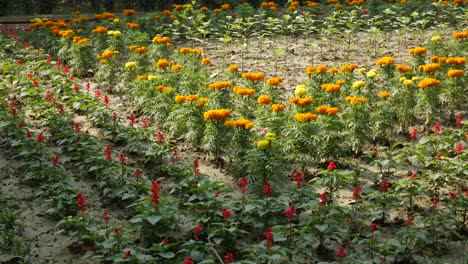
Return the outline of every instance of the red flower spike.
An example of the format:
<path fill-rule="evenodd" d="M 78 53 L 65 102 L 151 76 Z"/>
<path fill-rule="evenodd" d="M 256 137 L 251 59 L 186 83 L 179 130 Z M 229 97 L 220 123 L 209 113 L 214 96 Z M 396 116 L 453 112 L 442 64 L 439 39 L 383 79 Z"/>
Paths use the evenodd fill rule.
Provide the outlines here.
<path fill-rule="evenodd" d="M 319 198 L 320 200 L 320 206 L 324 206 L 327 205 L 328 201 L 328 197 L 325 191 L 324 193 L 320 194 Z"/>
<path fill-rule="evenodd" d="M 436 122 L 433 128 L 434 132 L 435 135 L 439 135 L 441 131 L 440 124 L 439 122 Z"/>
<path fill-rule="evenodd" d="M 336 165 L 334 161 L 330 161 L 330 162 L 327 168 L 329 171 L 332 171 L 336 169 Z"/>
<path fill-rule="evenodd" d="M 157 137 L 157 142 L 159 143 L 164 141 L 164 135 L 159 131 L 158 130 Z"/>
<path fill-rule="evenodd" d="M 135 114 L 131 114 L 129 118 L 129 121 L 130 125 L 134 125 L 136 123 L 136 119 L 134 115 Z"/>
<path fill-rule="evenodd" d="M 450 199 L 455 200 L 459 197 L 453 192 L 449 192 L 450 198 Z"/>
<path fill-rule="evenodd" d="M 15 108 L 15 102 L 13 101 L 9 101 L 8 103 L 8 107 L 11 109 Z"/>
<path fill-rule="evenodd" d="M 413 180 L 414 179 L 416 178 L 417 174 L 416 172 L 412 172 L 408 177 Z"/>
<path fill-rule="evenodd" d="M 463 149 L 462 143 L 460 143 L 462 142 L 458 143 L 455 149 L 455 154 L 458 155 L 460 154 Z"/>
<path fill-rule="evenodd" d="M 361 197 L 361 188 L 360 186 L 356 186 L 353 191 L 353 195 L 354 199 L 360 199 Z"/>
<path fill-rule="evenodd" d="M 103 101 L 104 105 L 108 106 L 109 104 L 109 99 L 107 95 L 105 97 L 104 95 Z"/>
<path fill-rule="evenodd" d="M 142 128 L 145 129 L 149 127 L 149 124 L 150 120 L 145 118 L 141 120 L 142 124 Z"/>
<path fill-rule="evenodd" d="M 234 257 L 232 253 L 230 252 L 228 252 L 224 257 L 224 263 L 227 264 L 234 261 Z"/>
<path fill-rule="evenodd" d="M 107 145 L 104 151 L 105 159 L 108 160 L 112 160 L 112 154 L 110 145 Z"/>
<path fill-rule="evenodd" d="M 272 232 L 272 228 L 268 228 L 266 232 L 263 233 L 264 236 L 267 241 L 266 242 L 264 245 L 265 247 L 270 248 L 273 246 L 274 238 L 274 236 Z"/>
<path fill-rule="evenodd" d="M 249 184 L 247 179 L 245 178 L 247 177 L 243 177 L 240 181 L 239 184 L 241 185 L 242 189 L 242 194 L 245 196 L 247 192 L 247 189 L 246 188 L 248 185 Z"/>
<path fill-rule="evenodd" d="M 160 194 L 159 192 L 161 188 L 161 182 L 160 180 L 156 180 L 154 181 L 153 181 L 150 189 L 151 191 L 151 202 L 155 204 L 155 205 L 159 205 L 160 201 L 159 202 Z"/>
<path fill-rule="evenodd" d="M 80 210 L 81 214 L 82 215 L 83 215 L 87 208 L 86 204 L 86 200 L 84 195 L 80 193 L 77 194 L 77 199 L 76 203 Z"/>
<path fill-rule="evenodd" d="M 12 115 L 16 116 L 17 112 L 16 108 L 11 108 L 10 111 Z"/>
<path fill-rule="evenodd" d="M 376 231 L 378 227 L 377 224 L 373 223 L 370 225 L 370 230 L 371 232 L 375 232 Z"/>
<path fill-rule="evenodd" d="M 22 60 L 20 59 L 18 59 L 17 62 L 18 65 L 22 65 Z"/>
<path fill-rule="evenodd" d="M 116 121 L 118 117 L 118 115 L 114 112 L 112 115 L 113 122 L 114 121 Z"/>
<path fill-rule="evenodd" d="M 125 164 L 127 159 L 125 155 L 122 153 L 120 153 L 119 157 L 119 161 L 121 164 Z"/>
<path fill-rule="evenodd" d="M 380 186 L 380 190 L 383 192 L 387 192 L 389 189 L 389 184 L 388 180 L 384 180 L 384 182 L 382 182 Z"/>
<path fill-rule="evenodd" d="M 34 86 L 38 86 L 39 84 L 39 83 L 36 78 L 35 80 L 34 78 L 33 83 Z"/>
<path fill-rule="evenodd" d="M 407 225 L 411 225 L 413 222 L 415 218 L 416 217 L 412 216 L 408 218 L 405 223 Z"/>
<path fill-rule="evenodd" d="M 284 215 L 288 218 L 291 223 L 296 215 L 296 210 L 295 206 L 290 205 L 284 212 Z"/>
<path fill-rule="evenodd" d="M 113 233 L 115 237 L 119 237 L 122 233 L 122 232 L 119 228 L 115 228 L 113 232 Z"/>
<path fill-rule="evenodd" d="M 36 139 L 38 141 L 36 142 L 43 143 L 45 138 L 44 139 L 43 132 L 40 132 L 37 137 Z"/>
<path fill-rule="evenodd" d="M 131 255 L 132 257 L 132 254 L 130 250 L 125 253 L 123 258 L 126 259 L 128 259 Z"/>
<path fill-rule="evenodd" d="M 58 156 L 54 156 L 52 159 L 52 163 L 55 168 L 58 167 L 59 157 Z"/>
<path fill-rule="evenodd" d="M 104 211 L 102 215 L 102 219 L 103 219 L 107 227 L 107 225 L 110 219 L 110 215 L 109 215 L 108 211 Z"/>
<path fill-rule="evenodd" d="M 347 253 L 345 248 L 342 246 L 341 246 L 336 253 L 336 255 L 338 258 L 342 258 L 346 256 Z"/>
<path fill-rule="evenodd" d="M 31 73 L 27 73 L 27 77 L 28 79 L 32 79 L 33 78 L 33 74 Z"/>
<path fill-rule="evenodd" d="M 184 260 L 182 264 L 194 264 L 193 258 L 194 257 L 190 256 L 188 257 Z"/>
<path fill-rule="evenodd" d="M 220 197 L 219 196 L 221 193 L 221 191 L 219 190 L 217 190 L 214 195 L 214 198 Z"/>
<path fill-rule="evenodd" d="M 97 91 L 96 89 L 94 96 L 96 97 L 94 98 L 100 99 L 101 93 L 102 92 L 98 89 Z"/>
<path fill-rule="evenodd" d="M 46 60 L 48 64 L 49 63 L 52 61 L 52 57 L 48 56 Z"/>
<path fill-rule="evenodd" d="M 301 184 L 304 180 L 303 175 L 303 173 L 301 171 L 296 171 L 295 174 L 295 178 L 294 176 L 293 181 L 297 183 L 297 188 L 300 189 L 302 187 Z"/>
<path fill-rule="evenodd" d="M 24 123 L 22 122 L 18 124 L 18 128 L 20 129 L 24 128 Z"/>
<path fill-rule="evenodd" d="M 201 223 L 197 225 L 193 230 L 194 236 L 194 240 L 198 241 L 199 239 L 198 234 L 200 234 L 203 230 L 204 225 Z"/>
<path fill-rule="evenodd" d="M 409 132 L 411 140 L 414 141 L 417 135 L 417 130 L 418 129 L 414 128 Z"/>
<path fill-rule="evenodd" d="M 222 214 L 221 212 L 222 217 L 226 219 L 227 218 L 228 218 L 232 216 L 232 214 L 227 208 L 223 208 L 222 210 Z"/>
<path fill-rule="evenodd" d="M 89 82 L 87 83 L 86 84 L 85 88 L 87 93 L 89 93 L 90 87 L 90 83 Z"/>
<path fill-rule="evenodd" d="M 32 138 L 32 134 L 30 130 L 28 128 L 27 131 L 26 137 L 28 138 Z"/>
<path fill-rule="evenodd" d="M 168 238 L 166 238 L 161 241 L 162 245 L 168 245 L 170 241 L 170 239 Z"/>
<path fill-rule="evenodd" d="M 462 116 L 459 114 L 456 116 L 456 124 L 457 128 L 461 128 L 461 127 L 463 124 Z"/>
<path fill-rule="evenodd" d="M 141 173 L 138 169 L 134 171 L 133 175 L 137 180 L 141 178 Z"/>
<path fill-rule="evenodd" d="M 69 68 L 66 64 L 63 69 L 63 72 L 66 74 L 70 73 L 69 72 Z"/>
<path fill-rule="evenodd" d="M 437 207 L 439 203 L 439 200 L 436 198 L 432 198 L 431 201 L 435 208 L 436 207 Z"/>
<path fill-rule="evenodd" d="M 439 151 L 436 155 L 436 159 L 439 160 L 440 160 L 442 155 Z"/>
<path fill-rule="evenodd" d="M 271 185 L 271 184 L 272 183 L 268 182 L 263 186 L 263 192 L 265 196 L 266 197 L 271 196 L 273 192 Z"/>

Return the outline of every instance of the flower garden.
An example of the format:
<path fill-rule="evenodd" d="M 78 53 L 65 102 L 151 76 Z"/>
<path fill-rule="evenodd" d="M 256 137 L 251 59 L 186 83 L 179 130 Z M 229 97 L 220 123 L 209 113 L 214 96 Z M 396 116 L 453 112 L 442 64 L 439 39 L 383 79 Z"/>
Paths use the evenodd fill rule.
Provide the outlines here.
<path fill-rule="evenodd" d="M 468 51 L 468 1 L 326 1 L 276 2 L 224 3 L 214 10 L 193 2 L 150 14 L 126 9 L 121 15 L 108 12 L 89 16 L 75 12 L 71 21 L 36 18 L 25 29 L 3 26 L 0 38 L 0 177 L 3 183 L 0 190 L 0 246 L 4 263 L 400 263 L 468 263 L 468 147 L 466 58 Z M 40 243 L 31 236 L 29 218 L 51 225 L 50 231 L 67 255 L 43 255 Z M 316 40 L 302 51 L 315 56 L 299 56 L 301 62 L 288 61 L 299 50 L 292 44 L 308 37 Z M 408 49 L 382 48 L 387 40 L 405 44 Z M 360 37 L 368 39 L 366 48 L 356 44 Z M 257 51 L 251 52 L 255 42 L 262 43 Z M 308 65 L 299 70 L 291 64 Z M 215 180 L 211 172 L 223 173 Z M 33 207 L 35 216 L 25 215 Z M 252 62 L 253 53 L 261 58 Z"/>

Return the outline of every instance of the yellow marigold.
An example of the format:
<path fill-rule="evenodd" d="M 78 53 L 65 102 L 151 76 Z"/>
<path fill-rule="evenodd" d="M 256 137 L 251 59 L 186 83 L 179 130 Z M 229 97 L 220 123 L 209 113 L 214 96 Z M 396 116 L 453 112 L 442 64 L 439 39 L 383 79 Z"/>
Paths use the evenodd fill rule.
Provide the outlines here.
<path fill-rule="evenodd" d="M 148 50 L 148 48 L 144 46 L 142 46 L 134 50 L 139 54 L 146 53 Z"/>
<path fill-rule="evenodd" d="M 353 83 L 352 88 L 357 89 L 365 87 L 365 82 L 363 81 L 357 81 Z"/>
<path fill-rule="evenodd" d="M 208 99 L 204 97 L 201 97 L 200 96 L 199 101 L 198 107 L 200 108 L 204 107 L 204 106 L 208 101 Z"/>
<path fill-rule="evenodd" d="M 261 150 L 268 149 L 270 146 L 271 142 L 268 140 L 258 140 L 260 141 L 256 141 L 255 143 L 258 149 L 263 149 Z"/>
<path fill-rule="evenodd" d="M 371 70 L 366 73 L 367 78 L 368 77 L 369 78 L 373 78 L 377 75 L 377 71 L 374 69 Z"/>
<path fill-rule="evenodd" d="M 78 36 L 76 36 L 74 37 L 72 42 L 76 44 L 81 45 L 86 43 L 90 41 L 90 38 L 81 38 Z"/>
<path fill-rule="evenodd" d="M 232 90 L 238 95 L 245 96 L 252 96 L 256 93 L 254 89 L 245 89 L 240 87 L 236 87 Z"/>
<path fill-rule="evenodd" d="M 116 52 L 112 50 L 106 50 L 98 57 L 101 59 L 108 59 L 112 57 L 116 54 Z"/>
<path fill-rule="evenodd" d="M 344 99 L 352 105 L 357 105 L 359 103 L 363 103 L 367 102 L 367 99 L 364 97 L 359 97 L 349 96 Z"/>
<path fill-rule="evenodd" d="M 128 62 L 126 63 L 125 64 L 125 68 L 128 69 L 135 69 L 137 66 L 136 62 Z"/>
<path fill-rule="evenodd" d="M 334 74 L 339 72 L 339 69 L 337 68 L 331 68 L 327 71 L 330 73 Z"/>
<path fill-rule="evenodd" d="M 165 36 L 155 36 L 152 41 L 154 43 L 170 43 L 171 41 L 171 39 L 169 37 Z"/>
<path fill-rule="evenodd" d="M 305 96 L 307 94 L 307 90 L 305 85 L 297 85 L 295 91 L 295 95 L 300 97 L 301 96 Z"/>
<path fill-rule="evenodd" d="M 377 65 L 382 66 L 390 66 L 394 64 L 394 58 L 390 56 L 386 56 L 381 58 L 376 62 Z"/>
<path fill-rule="evenodd" d="M 148 78 L 148 76 L 146 75 L 138 75 L 137 78 L 139 80 L 147 80 Z"/>
<path fill-rule="evenodd" d="M 282 104 L 272 104 L 272 107 L 271 105 L 272 112 L 283 112 L 285 108 L 286 107 Z"/>
<path fill-rule="evenodd" d="M 205 112 L 204 113 L 204 119 L 209 120 L 222 120 L 230 117 L 231 115 L 231 114 L 230 110 L 226 109 L 212 109 L 214 110 L 209 110 Z"/>
<path fill-rule="evenodd" d="M 228 88 L 232 86 L 232 83 L 225 81 L 219 81 L 221 82 L 216 82 L 211 84 L 210 83 L 208 87 L 212 89 L 223 89 Z"/>
<path fill-rule="evenodd" d="M 411 86 L 413 84 L 413 80 L 412 80 L 407 79 L 402 81 L 403 85 L 407 86 Z"/>
<path fill-rule="evenodd" d="M 304 98 L 299 98 L 295 103 L 296 105 L 301 106 L 305 106 L 310 104 L 313 103 L 314 99 L 315 98 L 310 97 L 306 97 Z"/>
<path fill-rule="evenodd" d="M 185 97 L 185 101 L 188 102 L 188 101 L 195 102 L 198 100 L 198 96 L 196 95 L 188 95 L 186 96 Z"/>
<path fill-rule="evenodd" d="M 326 90 L 328 92 L 332 93 L 339 92 L 340 90 L 340 86 L 335 84 L 331 84 L 325 83 L 327 84 L 322 84 L 322 89 Z"/>
<path fill-rule="evenodd" d="M 409 54 L 414 55 L 425 55 L 427 53 L 427 49 L 423 47 L 417 47 L 409 50 Z"/>
<path fill-rule="evenodd" d="M 413 69 L 410 66 L 402 65 L 401 64 L 396 66 L 396 70 L 399 70 L 397 71 L 404 73 L 409 72 Z"/>
<path fill-rule="evenodd" d="M 186 97 L 181 95 L 177 95 L 176 97 L 175 95 L 175 102 L 181 104 L 185 102 L 186 101 Z"/>
<path fill-rule="evenodd" d="M 64 31 L 59 31 L 59 35 L 62 37 L 67 37 L 72 36 L 74 35 L 74 31 L 72 30 L 62 30 Z"/>
<path fill-rule="evenodd" d="M 221 5 L 221 9 L 224 10 L 229 10 L 231 8 L 230 4 L 226 3 L 226 4 Z"/>
<path fill-rule="evenodd" d="M 326 73 L 327 71 L 327 66 L 325 65 L 318 65 L 315 70 L 317 73 Z"/>
<path fill-rule="evenodd" d="M 131 22 L 127 22 L 126 26 L 127 24 L 127 28 L 128 27 L 132 29 L 137 29 L 141 26 L 139 24 Z"/>
<path fill-rule="evenodd" d="M 434 78 L 427 77 L 421 81 L 418 85 L 419 88 L 422 89 L 423 89 L 429 86 L 436 86 L 440 85 L 441 81 L 438 80 Z"/>
<path fill-rule="evenodd" d="M 310 76 L 311 75 L 315 73 L 316 71 L 316 67 L 314 66 L 307 66 L 306 69 L 306 75 Z"/>
<path fill-rule="evenodd" d="M 310 122 L 311 120 L 315 120 L 317 119 L 317 115 L 310 113 L 297 113 L 295 116 L 296 121 L 301 122 Z"/>
<path fill-rule="evenodd" d="M 228 66 L 228 71 L 235 72 L 237 72 L 239 69 L 240 68 L 236 65 L 232 65 Z"/>
<path fill-rule="evenodd" d="M 348 64 L 350 65 L 344 64 L 346 65 L 342 65 L 340 69 L 341 72 L 352 72 L 359 67 L 357 64 Z"/>
<path fill-rule="evenodd" d="M 383 99 L 388 99 L 391 95 L 390 93 L 383 91 L 384 92 L 380 92 L 378 96 L 382 98 Z"/>
<path fill-rule="evenodd" d="M 264 78 L 264 74 L 259 72 L 254 73 L 248 72 L 242 74 L 242 78 L 247 79 L 251 81 L 256 81 L 265 79 Z"/>
<path fill-rule="evenodd" d="M 441 42 L 442 40 L 442 38 L 438 35 L 431 37 L 431 42 Z"/>
<path fill-rule="evenodd" d="M 92 33 L 98 33 L 105 34 L 109 31 L 104 27 L 99 25 L 99 27 L 98 25 L 95 29 L 91 30 L 94 32 Z"/>
<path fill-rule="evenodd" d="M 250 129 L 254 127 L 254 123 L 246 119 L 239 119 L 233 122 L 233 126 L 236 127 L 247 129 Z"/>
<path fill-rule="evenodd" d="M 157 76 L 153 75 L 150 75 L 146 78 L 150 81 L 153 81 L 157 79 Z"/>
<path fill-rule="evenodd" d="M 329 107 L 324 105 L 323 105 L 316 107 L 316 111 L 321 114 L 326 114 L 328 110 Z"/>
<path fill-rule="evenodd" d="M 345 81 L 343 80 L 339 80 L 335 82 L 335 84 L 341 87 L 341 86 L 345 84 Z"/>
<path fill-rule="evenodd" d="M 123 15 L 126 16 L 132 16 L 136 14 L 136 11 L 132 9 L 126 9 L 123 11 Z"/>
<path fill-rule="evenodd" d="M 463 65 L 466 64 L 466 59 L 463 57 L 455 57 L 453 58 L 447 58 L 446 61 L 447 64 L 459 65 Z"/>
<path fill-rule="evenodd" d="M 441 68 L 440 64 L 432 63 L 433 64 L 421 65 L 417 68 L 419 69 L 420 66 L 422 69 L 422 71 L 427 72 L 431 72 L 436 71 L 441 69 Z"/>
<path fill-rule="evenodd" d="M 202 64 L 206 65 L 210 65 L 211 64 L 211 60 L 208 58 L 203 58 L 201 61 Z"/>
<path fill-rule="evenodd" d="M 363 67 L 363 68 L 358 69 L 358 72 L 364 74 L 367 70 L 367 69 Z"/>
<path fill-rule="evenodd" d="M 234 120 L 227 120 L 224 122 L 224 126 L 229 127 L 233 127 L 234 125 Z"/>
<path fill-rule="evenodd" d="M 332 116 L 336 115 L 339 111 L 339 108 L 337 107 L 331 107 L 327 108 L 327 114 Z"/>
<path fill-rule="evenodd" d="M 170 64 L 170 63 L 167 59 L 163 58 L 161 59 L 159 59 L 157 63 L 157 66 L 161 68 L 165 68 L 169 66 Z"/>
<path fill-rule="evenodd" d="M 262 96 L 259 96 L 257 100 L 258 102 L 258 104 L 263 105 L 267 105 L 271 103 L 271 98 L 269 96 L 265 95 L 260 95 Z"/>
<path fill-rule="evenodd" d="M 183 69 L 183 66 L 179 65 L 173 65 L 172 67 L 171 65 L 171 70 L 174 71 L 179 71 Z"/>
<path fill-rule="evenodd" d="M 281 84 L 283 80 L 281 77 L 273 77 L 275 78 L 270 78 L 266 80 L 266 84 L 274 86 L 277 86 Z"/>
<path fill-rule="evenodd" d="M 464 76 L 464 70 L 453 69 L 455 70 L 450 70 L 447 72 L 447 76 L 450 77 L 459 77 Z"/>

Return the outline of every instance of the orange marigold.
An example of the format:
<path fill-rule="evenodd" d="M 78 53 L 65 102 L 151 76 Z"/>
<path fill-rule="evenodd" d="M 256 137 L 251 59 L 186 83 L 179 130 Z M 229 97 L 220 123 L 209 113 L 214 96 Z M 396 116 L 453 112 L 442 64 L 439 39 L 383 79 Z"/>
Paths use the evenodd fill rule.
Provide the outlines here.
<path fill-rule="evenodd" d="M 447 72 L 447 76 L 450 77 L 459 77 L 464 76 L 464 70 L 452 69 L 454 70 L 450 70 Z"/>
<path fill-rule="evenodd" d="M 169 66 L 170 64 L 170 63 L 167 59 L 163 58 L 161 59 L 159 59 L 156 65 L 161 68 L 165 68 Z"/>
<path fill-rule="evenodd" d="M 272 112 L 283 112 L 285 108 L 285 105 L 281 104 L 272 104 L 271 108 L 272 110 Z"/>
<path fill-rule="evenodd" d="M 394 58 L 390 56 L 386 56 L 381 58 L 376 62 L 377 65 L 382 66 L 390 66 L 394 64 Z"/>
<path fill-rule="evenodd" d="M 266 84 L 274 86 L 277 86 L 281 84 L 283 80 L 281 77 L 273 77 L 275 78 L 270 78 L 266 80 Z"/>
<path fill-rule="evenodd" d="M 242 74 L 242 78 L 247 79 L 251 81 L 256 81 L 265 79 L 264 78 L 264 74 L 260 72 L 253 73 L 251 72 L 247 72 Z"/>
<path fill-rule="evenodd" d="M 418 85 L 419 88 L 422 89 L 423 89 L 429 86 L 436 86 L 440 85 L 441 81 L 437 80 L 438 79 L 432 78 L 427 77 L 421 81 Z"/>
<path fill-rule="evenodd" d="M 413 69 L 410 66 L 402 65 L 401 64 L 396 66 L 396 70 L 399 70 L 397 71 L 404 73 L 409 72 Z"/>
<path fill-rule="evenodd" d="M 204 119 L 207 120 L 222 120 L 230 117 L 231 115 L 231 114 L 230 110 L 226 109 L 212 109 L 214 110 L 209 110 L 205 112 L 204 113 Z"/>
<path fill-rule="evenodd" d="M 228 66 L 228 71 L 235 72 L 237 72 L 239 69 L 240 68 L 236 65 L 232 65 Z"/>
<path fill-rule="evenodd" d="M 262 96 L 259 96 L 257 100 L 258 102 L 258 104 L 263 105 L 267 105 L 271 103 L 271 98 L 269 96 L 265 95 L 260 95 Z"/>
<path fill-rule="evenodd" d="M 295 116 L 296 121 L 301 122 L 308 122 L 312 120 L 316 120 L 317 119 L 317 115 L 310 113 L 297 113 Z"/>
<path fill-rule="evenodd" d="M 233 85 L 229 82 L 225 81 L 219 81 L 221 82 L 216 82 L 211 84 L 210 83 L 208 87 L 211 89 L 224 89 L 232 86 Z"/>
<path fill-rule="evenodd" d="M 424 55 L 427 53 L 427 49 L 423 47 L 417 47 L 409 50 L 409 54 L 417 56 Z"/>

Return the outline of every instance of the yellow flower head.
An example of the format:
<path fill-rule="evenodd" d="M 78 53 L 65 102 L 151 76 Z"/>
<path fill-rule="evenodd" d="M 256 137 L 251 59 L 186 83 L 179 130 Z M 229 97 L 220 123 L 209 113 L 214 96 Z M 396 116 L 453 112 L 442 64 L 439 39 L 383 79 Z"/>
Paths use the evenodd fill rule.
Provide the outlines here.
<path fill-rule="evenodd" d="M 464 76 L 464 70 L 460 70 L 454 69 L 455 70 L 450 70 L 447 72 L 447 76 L 450 77 L 460 77 Z"/>
<path fill-rule="evenodd" d="M 310 113 L 297 113 L 295 116 L 296 121 L 301 122 L 310 122 L 311 120 L 315 120 L 317 119 L 317 115 Z"/>
<path fill-rule="evenodd" d="M 273 77 L 275 78 L 270 78 L 266 80 L 266 84 L 274 86 L 277 86 L 282 83 L 283 79 L 280 77 Z"/>
<path fill-rule="evenodd" d="M 221 82 L 216 82 L 211 84 L 210 83 L 208 87 L 211 89 L 223 89 L 231 87 L 233 85 L 229 82 L 225 81 L 219 81 Z"/>
<path fill-rule="evenodd" d="M 203 58 L 201 62 L 202 62 L 202 64 L 206 65 L 210 65 L 211 64 L 211 60 L 208 58 Z"/>
<path fill-rule="evenodd" d="M 299 97 L 301 96 L 305 96 L 307 94 L 307 90 L 305 85 L 297 85 L 295 91 L 295 95 Z"/>
<path fill-rule="evenodd" d="M 409 66 L 403 65 L 397 65 L 396 67 L 396 71 L 397 69 L 398 71 L 404 73 L 409 72 L 413 69 Z"/>
<path fill-rule="evenodd" d="M 384 92 L 380 92 L 378 96 L 382 98 L 383 99 L 388 99 L 391 95 L 390 93 L 383 91 Z"/>
<path fill-rule="evenodd" d="M 409 54 L 416 56 L 426 55 L 425 54 L 427 53 L 427 49 L 423 47 L 417 47 L 409 50 Z"/>
<path fill-rule="evenodd" d="M 394 58 L 390 56 L 385 56 L 387 57 L 383 57 L 379 59 L 376 63 L 377 65 L 382 66 L 388 66 L 386 67 L 393 65 L 394 63 Z"/>
<path fill-rule="evenodd" d="M 260 72 L 253 73 L 251 72 L 247 72 L 242 74 L 242 78 L 247 79 L 251 81 L 256 81 L 265 79 L 264 78 L 264 74 Z"/>
<path fill-rule="evenodd" d="M 161 59 L 159 59 L 157 63 L 157 66 L 161 68 L 165 68 L 169 66 L 170 64 L 170 63 L 167 59 L 163 58 Z"/>
<path fill-rule="evenodd" d="M 438 80 L 433 78 L 427 77 L 421 81 L 418 85 L 419 88 L 422 89 L 426 88 L 430 86 L 436 86 L 440 85 L 441 81 Z"/>
<path fill-rule="evenodd" d="M 260 95 L 262 96 L 259 96 L 257 100 L 258 102 L 258 104 L 263 105 L 267 105 L 271 103 L 271 98 L 269 96 L 265 95 Z"/>
<path fill-rule="evenodd" d="M 228 66 L 228 71 L 233 72 L 237 72 L 239 69 L 240 68 L 236 65 L 232 65 Z"/>
<path fill-rule="evenodd" d="M 286 107 L 282 104 L 272 104 L 272 107 L 271 105 L 272 112 L 283 112 L 285 108 Z"/>
<path fill-rule="evenodd" d="M 364 103 L 368 101 L 367 100 L 365 97 L 359 97 L 349 96 L 344 99 L 352 105 L 356 105 L 360 103 Z"/>
<path fill-rule="evenodd" d="M 230 110 L 226 109 L 212 109 L 214 110 L 209 110 L 205 112 L 204 113 L 204 119 L 207 120 L 222 120 L 230 117 L 231 115 L 231 114 Z"/>
<path fill-rule="evenodd" d="M 135 69 L 137 66 L 136 62 L 129 62 L 125 63 L 125 68 L 131 70 L 131 69 Z"/>
<path fill-rule="evenodd" d="M 359 89 L 365 87 L 365 82 L 363 81 L 357 81 L 353 83 L 352 88 L 357 89 Z"/>

